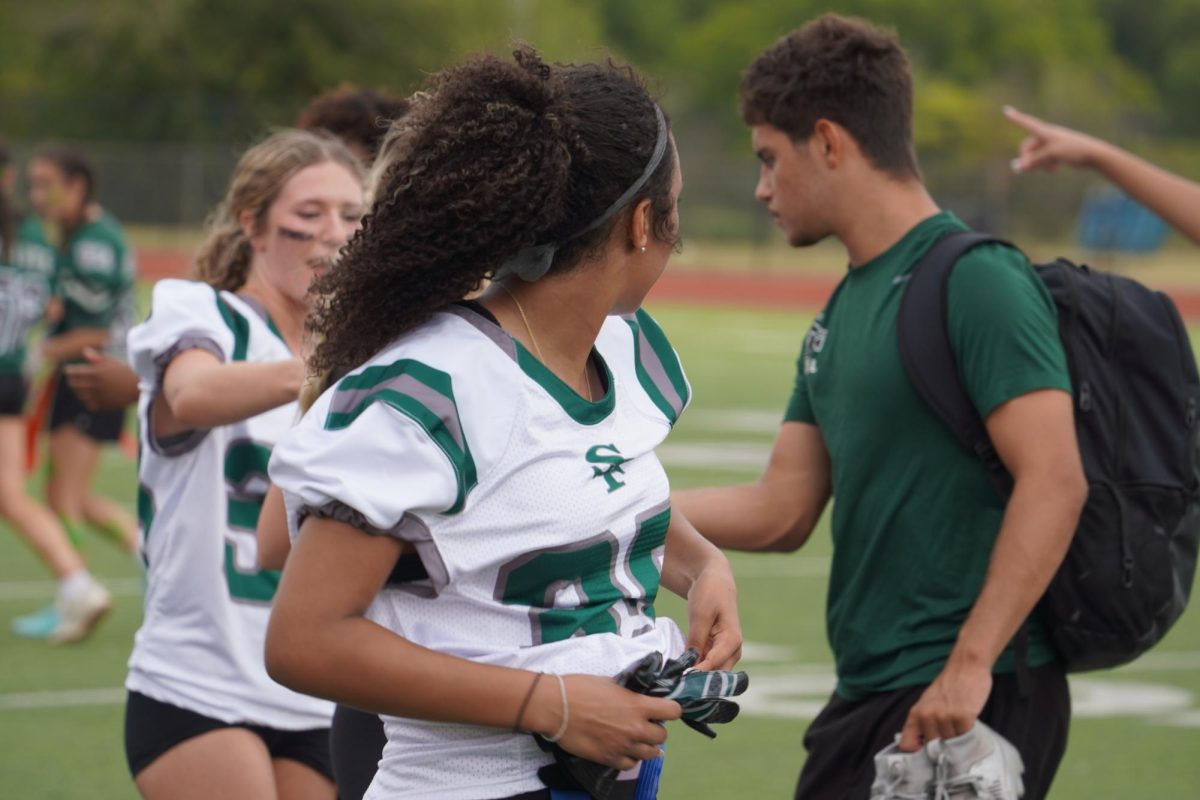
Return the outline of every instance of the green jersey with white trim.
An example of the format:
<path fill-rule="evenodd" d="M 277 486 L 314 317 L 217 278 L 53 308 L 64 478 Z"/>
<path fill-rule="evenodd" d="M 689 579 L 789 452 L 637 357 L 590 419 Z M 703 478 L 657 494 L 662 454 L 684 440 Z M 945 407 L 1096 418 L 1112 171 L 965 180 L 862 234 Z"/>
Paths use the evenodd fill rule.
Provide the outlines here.
<path fill-rule="evenodd" d="M 27 341 L 32 328 L 43 316 L 51 294 L 54 269 L 53 249 L 42 249 L 34 242 L 27 242 L 19 238 L 12 243 L 8 262 L 0 261 L 0 375 L 20 374 L 24 365 Z M 4 253 L 4 242 L 0 239 L 0 254 Z"/>
<path fill-rule="evenodd" d="M 266 315 L 253 301 L 196 282 L 164 279 L 155 286 L 150 317 L 129 332 L 131 362 L 139 376 L 141 429 L 138 505 L 147 578 L 143 623 L 136 635 L 126 686 L 152 698 L 228 722 L 246 722 L 297 731 L 328 726 L 333 709 L 329 703 L 292 692 L 269 679 L 262 657 L 266 627 L 279 573 L 257 567 L 256 523 L 268 486 L 267 467 L 272 447 L 295 420 L 297 409 L 294 402 L 237 423 L 160 438 L 154 435 L 152 411 L 166 368 L 177 355 L 188 350 L 204 350 L 224 362 L 271 362 L 294 357 Z"/>
<path fill-rule="evenodd" d="M 683 649 L 677 625 L 654 614 L 670 511 L 668 478 L 655 452 L 690 399 L 690 389 L 677 357 L 656 323 L 644 312 L 606 320 L 591 356 L 604 380 L 605 395 L 594 403 L 582 398 L 486 316 L 467 306 L 456 306 L 403 337 L 330 388 L 276 447 L 271 460 L 271 479 L 283 489 L 292 531 L 309 514 L 343 520 L 371 534 L 393 536 L 412 544 L 425 570 L 408 583 L 389 583 L 371 607 L 371 619 L 419 645 L 478 662 L 547 672 L 615 675 L 652 651 L 675 658 Z M 385 717 L 388 744 L 367 798 L 495 798 L 543 788 L 535 771 L 551 760 L 529 736 L 481 727 Z"/>
<path fill-rule="evenodd" d="M 120 225 L 111 214 L 103 212 L 95 219 L 89 220 L 74 231 L 58 254 L 57 271 L 57 291 L 63 299 L 64 315 L 53 333 L 57 334 L 80 328 L 99 328 L 110 330 L 115 344 L 123 343 L 129 326 L 131 306 L 129 301 L 136 272 L 133 250 L 127 244 Z"/>

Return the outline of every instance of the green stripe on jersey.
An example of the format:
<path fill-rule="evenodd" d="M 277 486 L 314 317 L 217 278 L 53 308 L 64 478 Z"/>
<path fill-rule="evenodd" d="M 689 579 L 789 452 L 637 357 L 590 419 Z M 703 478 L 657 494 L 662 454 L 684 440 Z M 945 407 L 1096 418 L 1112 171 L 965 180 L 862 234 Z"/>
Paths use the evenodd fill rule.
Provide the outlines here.
<path fill-rule="evenodd" d="M 518 366 L 549 394 L 571 419 L 583 425 L 595 425 L 609 416 L 615 406 L 614 384 L 611 372 L 606 362 L 593 348 L 591 355 L 604 371 L 604 381 L 607 388 L 606 394 L 597 401 L 589 401 L 581 396 L 531 353 L 518 340 L 514 339 Z"/>
<path fill-rule="evenodd" d="M 667 418 L 671 425 L 675 423 L 689 400 L 690 391 L 677 355 L 659 325 L 643 310 L 639 309 L 635 314 L 624 317 L 634 336 L 636 370 L 640 382 L 651 399 Z"/>
<path fill-rule="evenodd" d="M 342 379 L 337 385 L 324 424 L 326 431 L 348 428 L 372 403 L 382 402 L 403 414 L 418 424 L 447 457 L 455 471 L 458 490 L 455 503 L 446 513 L 458 513 L 463 507 L 467 496 L 477 483 L 476 468 L 468 446 L 454 396 L 451 377 L 446 373 L 411 359 L 402 359 L 385 366 L 374 366 Z"/>
<path fill-rule="evenodd" d="M 250 329 L 249 321 L 221 297 L 219 290 L 214 289 L 216 304 L 224 322 L 230 329 L 234 336 L 234 346 L 231 361 L 245 361 L 248 345 Z"/>

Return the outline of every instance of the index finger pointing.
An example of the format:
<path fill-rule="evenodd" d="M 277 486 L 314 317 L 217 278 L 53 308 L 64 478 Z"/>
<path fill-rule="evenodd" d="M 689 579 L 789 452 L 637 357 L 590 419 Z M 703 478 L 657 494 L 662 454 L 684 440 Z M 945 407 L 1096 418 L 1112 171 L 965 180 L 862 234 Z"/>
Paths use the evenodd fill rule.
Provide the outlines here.
<path fill-rule="evenodd" d="M 1042 120 L 1038 118 L 1020 111 L 1011 106 L 1004 106 L 1003 111 L 1006 118 L 1011 122 L 1031 133 L 1042 133 L 1048 124 Z"/>

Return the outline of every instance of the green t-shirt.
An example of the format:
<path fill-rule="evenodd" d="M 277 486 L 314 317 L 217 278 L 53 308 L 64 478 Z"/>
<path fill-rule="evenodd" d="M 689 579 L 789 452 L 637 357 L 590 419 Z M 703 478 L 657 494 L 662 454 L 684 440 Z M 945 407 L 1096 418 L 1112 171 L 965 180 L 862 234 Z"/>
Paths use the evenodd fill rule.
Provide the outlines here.
<path fill-rule="evenodd" d="M 26 229 L 27 222 L 20 226 L 17 240 L 13 242 L 7 260 L 0 258 L 0 374 L 7 375 L 19 374 L 24 364 L 27 340 L 31 329 L 42 317 L 51 294 L 55 263 L 53 249 L 46 243 L 29 242 L 21 238 Z M 0 239 L 0 257 L 4 252 L 4 242 Z"/>
<path fill-rule="evenodd" d="M 965 450 L 913 389 L 900 360 L 895 331 L 900 301 L 912 269 L 940 236 L 967 228 L 946 211 L 921 222 L 885 253 L 848 272 L 805 338 L 787 419 L 818 425 L 831 457 L 834 504 L 832 526 L 834 552 L 828 593 L 827 632 L 837 665 L 839 694 L 853 701 L 869 693 L 929 682 L 940 672 L 979 593 L 1005 508 L 980 461 Z M 1046 289 L 1022 254 L 1001 245 L 983 245 L 968 252 L 955 267 L 949 284 L 948 323 L 951 342 L 970 398 L 983 418 L 1004 401 L 1041 388 L 1070 390 L 1069 375 L 1057 332 L 1055 308 Z M 1030 665 L 1046 664 L 1056 657 L 1042 627 L 1034 621 L 1030 624 Z M 1014 670 L 1011 646 L 996 663 L 997 673 Z"/>
<path fill-rule="evenodd" d="M 135 275 L 133 252 L 127 245 L 119 224 L 114 217 L 104 211 L 98 218 L 86 222 L 72 233 L 58 254 L 56 280 L 58 293 L 63 299 L 64 315 L 53 333 L 61 333 L 80 328 L 112 328 L 126 309 Z"/>

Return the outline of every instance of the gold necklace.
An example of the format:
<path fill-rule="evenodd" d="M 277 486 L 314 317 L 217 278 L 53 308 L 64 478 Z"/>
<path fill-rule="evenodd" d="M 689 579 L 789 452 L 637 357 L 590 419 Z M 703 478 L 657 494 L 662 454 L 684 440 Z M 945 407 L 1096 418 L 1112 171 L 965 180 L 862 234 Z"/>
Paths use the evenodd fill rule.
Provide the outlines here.
<path fill-rule="evenodd" d="M 516 307 L 528 334 L 532 345 L 539 361 L 544 365 L 548 366 L 543 356 L 534 334 L 521 304 L 509 288 L 501 282 L 500 286 L 510 298 Z M 587 395 L 586 399 L 591 403 L 593 400 L 593 393 L 588 366 L 588 360 L 585 358 L 584 371 L 584 376 L 587 389 Z"/>

